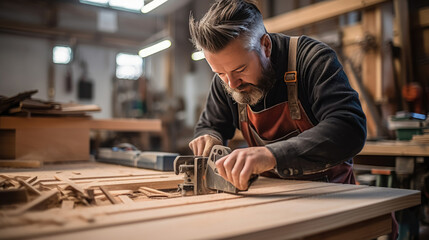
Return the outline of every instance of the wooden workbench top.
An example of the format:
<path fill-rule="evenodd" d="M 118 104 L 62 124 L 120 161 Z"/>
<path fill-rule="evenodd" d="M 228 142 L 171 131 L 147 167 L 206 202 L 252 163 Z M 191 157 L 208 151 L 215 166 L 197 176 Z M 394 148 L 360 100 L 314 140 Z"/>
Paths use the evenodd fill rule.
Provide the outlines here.
<path fill-rule="evenodd" d="M 236 195 L 223 193 L 158 200 L 69 210 L 53 209 L 47 212 L 29 212 L 24 216 L 27 220 L 38 219 L 37 223 L 0 229 L 0 239 L 30 238 L 41 239 L 158 239 L 196 239 L 235 238 L 250 239 L 254 238 L 287 239 L 335 236 L 339 239 L 372 238 L 391 232 L 390 212 L 420 204 L 420 191 L 363 186 L 260 178 L 248 191 Z M 62 222 L 56 219 L 61 216 Z M 133 169 L 134 173 L 141 169 Z M 120 167 L 121 171 L 127 167 Z M 81 171 L 75 168 L 74 172 Z"/>
<path fill-rule="evenodd" d="M 394 156 L 411 156 L 415 157 L 424 156 L 429 156 L 429 143 L 423 143 L 408 141 L 382 140 L 384 141 L 367 141 L 364 147 L 358 155 L 371 155 Z"/>

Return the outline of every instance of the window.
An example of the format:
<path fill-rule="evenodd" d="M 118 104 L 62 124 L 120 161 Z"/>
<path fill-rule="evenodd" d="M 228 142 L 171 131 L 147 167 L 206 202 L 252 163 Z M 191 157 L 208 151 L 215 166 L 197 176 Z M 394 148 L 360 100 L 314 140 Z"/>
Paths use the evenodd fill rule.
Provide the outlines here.
<path fill-rule="evenodd" d="M 135 80 L 139 78 L 141 76 L 143 68 L 143 60 L 139 55 L 135 55 L 123 53 L 119 53 L 116 57 L 116 65 L 117 63 L 116 72 L 116 77 L 120 79 L 130 79 Z"/>

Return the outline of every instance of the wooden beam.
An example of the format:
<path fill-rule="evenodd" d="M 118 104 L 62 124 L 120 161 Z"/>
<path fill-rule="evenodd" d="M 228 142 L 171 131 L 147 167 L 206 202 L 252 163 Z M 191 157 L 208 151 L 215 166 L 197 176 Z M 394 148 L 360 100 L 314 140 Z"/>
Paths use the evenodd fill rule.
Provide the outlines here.
<path fill-rule="evenodd" d="M 429 26 L 429 7 L 427 7 L 419 9 L 419 23 L 421 27 L 425 27 Z"/>
<path fill-rule="evenodd" d="M 89 122 L 89 128 L 95 130 L 104 130 L 125 131 L 133 131 L 160 132 L 162 131 L 162 121 L 158 119 L 94 119 Z"/>
<path fill-rule="evenodd" d="M 385 2 L 389 0 L 332 0 L 330 1 L 325 1 L 318 3 L 305 7 L 283 14 L 264 20 L 264 23 L 268 32 L 283 32 L 301 27 L 310 24 L 334 17 L 353 11 L 359 10 Z"/>
<path fill-rule="evenodd" d="M 413 81 L 412 61 L 411 50 L 410 38 L 409 17 L 408 1 L 398 0 L 394 0 L 395 19 L 397 27 L 397 31 L 399 36 L 399 41 L 401 53 L 400 70 L 400 88 Z"/>
<path fill-rule="evenodd" d="M 57 39 L 61 39 L 68 42 L 70 38 L 74 38 L 81 42 L 89 44 L 94 44 L 98 46 L 103 45 L 103 46 L 120 48 L 133 49 L 139 49 L 142 45 L 142 41 L 128 37 L 119 36 L 114 34 L 110 34 L 97 32 L 94 33 L 62 28 L 53 28 L 32 24 L 23 23 L 12 21 L 0 20 L 0 32 L 17 33 L 25 35 L 29 35 L 38 37 L 49 38 L 55 37 Z"/>

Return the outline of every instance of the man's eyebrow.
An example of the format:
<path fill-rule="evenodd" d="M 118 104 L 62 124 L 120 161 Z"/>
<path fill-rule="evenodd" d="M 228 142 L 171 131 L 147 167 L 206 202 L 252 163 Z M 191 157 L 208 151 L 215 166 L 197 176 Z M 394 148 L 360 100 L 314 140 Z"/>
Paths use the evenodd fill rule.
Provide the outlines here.
<path fill-rule="evenodd" d="M 231 71 L 236 71 L 242 68 L 246 67 L 246 64 L 243 64 L 239 66 L 233 70 Z"/>
<path fill-rule="evenodd" d="M 231 71 L 232 72 L 239 70 L 239 69 L 247 67 L 246 64 L 243 64 L 239 66 Z M 212 72 L 217 73 L 215 74 L 219 74 L 221 73 L 212 70 Z"/>

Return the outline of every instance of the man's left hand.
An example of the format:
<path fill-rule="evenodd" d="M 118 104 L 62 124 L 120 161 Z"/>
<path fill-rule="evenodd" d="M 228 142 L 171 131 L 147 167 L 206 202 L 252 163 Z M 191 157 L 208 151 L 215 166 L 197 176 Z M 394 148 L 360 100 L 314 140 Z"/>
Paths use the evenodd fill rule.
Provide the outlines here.
<path fill-rule="evenodd" d="M 248 148 L 238 149 L 216 161 L 216 167 L 220 175 L 224 178 L 230 182 L 236 187 L 241 190 L 246 190 L 248 186 L 248 182 L 252 174 L 259 174 L 266 171 L 273 169 L 276 165 L 276 160 L 273 154 L 265 147 L 252 147 Z"/>

